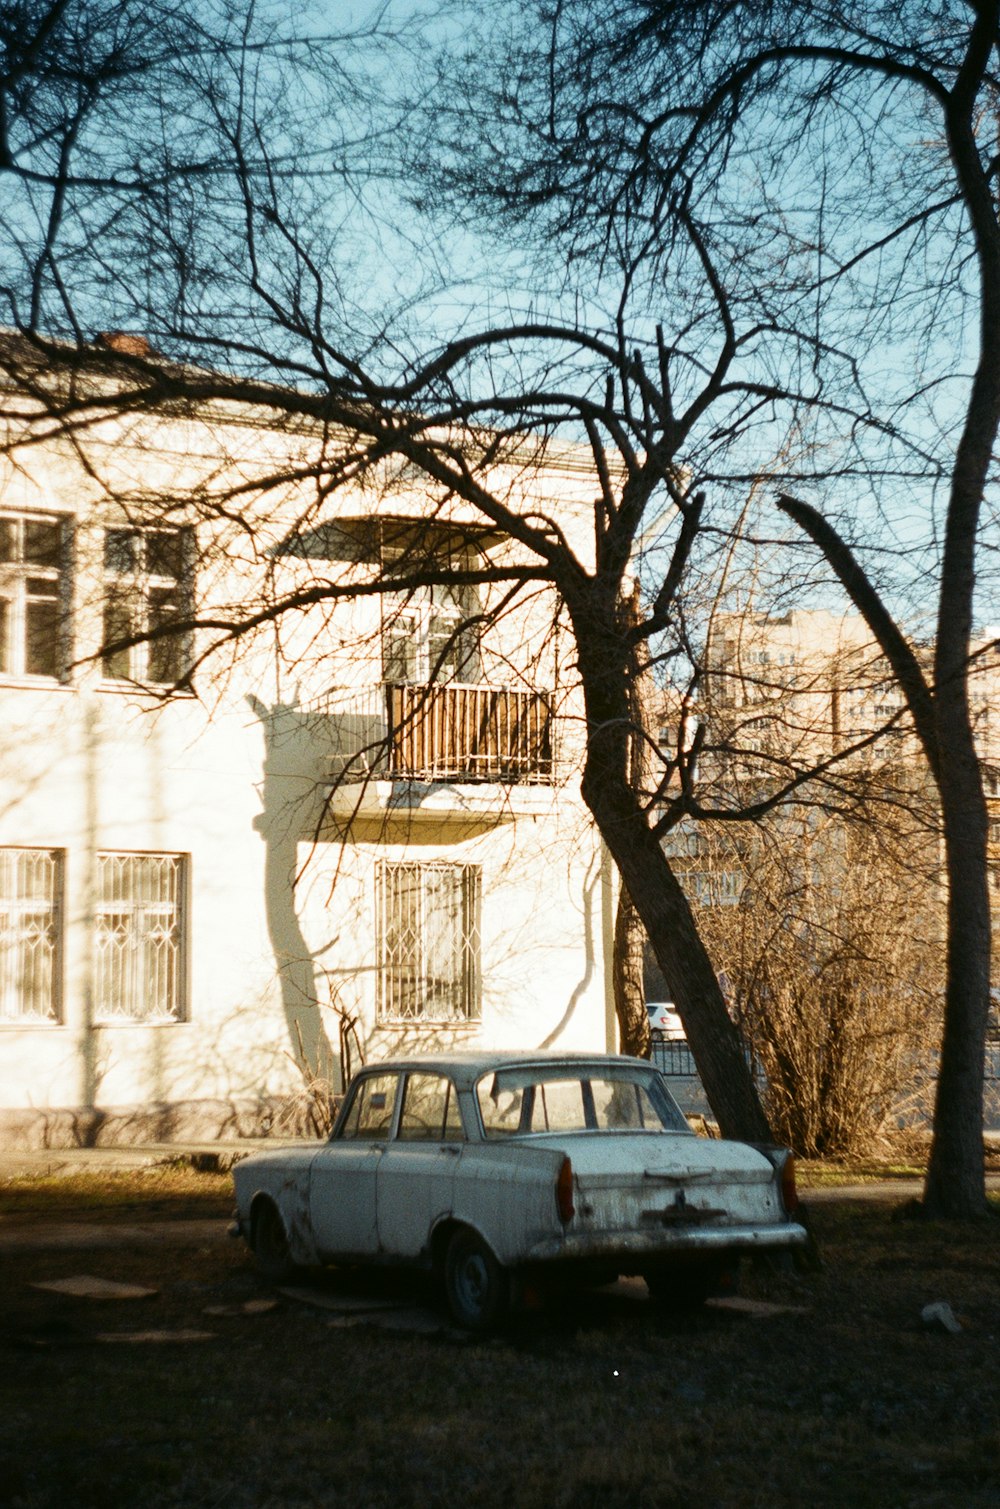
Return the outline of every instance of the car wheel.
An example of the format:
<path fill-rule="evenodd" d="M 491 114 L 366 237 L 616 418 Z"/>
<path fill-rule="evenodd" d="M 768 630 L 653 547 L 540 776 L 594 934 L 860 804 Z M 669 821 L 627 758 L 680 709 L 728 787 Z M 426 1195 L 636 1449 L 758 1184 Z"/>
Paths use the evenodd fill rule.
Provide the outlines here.
<path fill-rule="evenodd" d="M 482 1333 L 494 1328 L 506 1315 L 509 1299 L 509 1275 L 483 1240 L 473 1230 L 461 1229 L 452 1236 L 447 1249 L 445 1268 L 445 1289 L 449 1309 L 454 1320 L 465 1329 Z"/>
<path fill-rule="evenodd" d="M 254 1213 L 253 1226 L 253 1251 L 257 1268 L 263 1277 L 272 1282 L 282 1282 L 294 1276 L 295 1266 L 291 1258 L 287 1234 L 278 1210 L 270 1200 L 264 1200 Z"/>

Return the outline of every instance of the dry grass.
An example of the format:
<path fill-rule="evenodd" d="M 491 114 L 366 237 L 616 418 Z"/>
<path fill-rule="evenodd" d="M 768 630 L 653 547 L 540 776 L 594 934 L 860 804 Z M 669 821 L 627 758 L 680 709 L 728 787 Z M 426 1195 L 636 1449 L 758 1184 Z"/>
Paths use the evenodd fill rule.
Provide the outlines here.
<path fill-rule="evenodd" d="M 743 1292 L 807 1308 L 758 1320 L 711 1310 L 681 1319 L 663 1316 L 636 1295 L 594 1292 L 525 1316 L 504 1338 L 489 1343 L 329 1325 L 330 1313 L 287 1302 L 269 1315 L 207 1318 L 205 1306 L 251 1299 L 262 1292 L 243 1249 L 221 1237 L 200 1245 L 5 1254 L 0 1320 L 7 1361 L 0 1380 L 0 1503 L 20 1509 L 73 1505 L 75 1509 L 286 1509 L 343 1503 L 355 1509 L 494 1509 L 642 1509 L 647 1506 L 845 1505 L 882 1509 L 995 1505 L 1000 1499 L 1000 1221 L 964 1230 L 893 1220 L 890 1205 L 826 1201 L 813 1213 L 825 1266 L 810 1274 L 766 1267 L 747 1271 Z M 226 1214 L 230 1204 L 226 1181 L 173 1172 L 15 1188 L 18 1225 L 79 1218 L 97 1202 L 107 1219 Z M 31 1281 L 85 1273 L 157 1286 L 156 1299 L 116 1303 L 79 1300 L 31 1289 Z M 95 1343 L 95 1333 L 155 1328 L 208 1328 L 216 1340 L 173 1345 Z M 919 1319 L 925 1303 L 947 1299 L 964 1323 L 960 1336 L 931 1331 Z"/>

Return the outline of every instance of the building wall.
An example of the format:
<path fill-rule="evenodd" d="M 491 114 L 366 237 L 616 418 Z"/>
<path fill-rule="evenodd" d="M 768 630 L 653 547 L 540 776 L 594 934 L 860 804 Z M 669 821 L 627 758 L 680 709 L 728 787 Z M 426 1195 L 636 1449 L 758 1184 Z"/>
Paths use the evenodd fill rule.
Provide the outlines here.
<path fill-rule="evenodd" d="M 580 724 L 571 716 L 556 772 L 533 786 L 336 782 L 345 736 L 344 687 L 379 701 L 381 607 L 377 597 L 302 616 L 286 631 L 265 630 L 231 658 L 216 659 L 198 672 L 194 691 L 161 699 L 154 690 L 107 681 L 100 664 L 103 528 L 136 517 L 107 481 L 100 487 L 55 443 L 0 474 L 0 515 L 64 513 L 73 531 L 67 608 L 74 633 L 61 680 L 32 674 L 0 675 L 0 851 L 56 850 L 61 866 L 57 1020 L 0 1022 L 0 1140 L 32 1142 L 244 1133 L 271 1124 L 312 1075 L 341 1086 L 341 1020 L 350 1019 L 353 1063 L 412 1048 L 482 1043 L 604 1048 L 606 1029 L 600 846 L 578 795 L 572 745 Z M 479 982 L 473 1019 L 458 1024 L 432 1020 L 388 1021 L 379 1018 L 378 868 L 388 862 L 474 866 L 479 890 Z M 101 896 L 104 855 L 181 856 L 183 876 L 180 1020 L 100 1020 L 98 942 L 114 930 Z M 99 440 L 107 470 L 143 480 L 143 491 L 179 497 L 214 474 L 260 465 L 261 433 L 151 424 L 111 431 Z M 524 618 L 508 614 L 491 642 L 492 675 L 550 687 L 566 674 L 550 633 L 551 614 L 536 595 Z M 303 562 L 261 561 L 259 541 L 241 555 L 239 529 L 206 556 L 198 589 L 220 603 L 235 602 L 263 568 L 290 581 Z M 202 544 L 210 524 L 183 510 L 170 519 L 194 527 Z M 347 497 L 336 506 L 356 519 L 360 500 Z M 267 515 L 273 539 L 288 525 Z M 421 501 L 410 492 L 406 506 L 416 515 Z"/>

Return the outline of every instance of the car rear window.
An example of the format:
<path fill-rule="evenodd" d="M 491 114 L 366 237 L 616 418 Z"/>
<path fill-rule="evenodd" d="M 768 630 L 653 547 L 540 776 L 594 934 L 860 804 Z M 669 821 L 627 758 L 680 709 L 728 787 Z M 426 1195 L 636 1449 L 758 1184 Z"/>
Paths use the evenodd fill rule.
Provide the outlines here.
<path fill-rule="evenodd" d="M 485 1134 L 488 1138 L 556 1132 L 605 1131 L 688 1131 L 687 1122 L 656 1072 L 632 1067 L 592 1069 L 521 1065 L 489 1072 L 477 1081 L 476 1092 Z"/>

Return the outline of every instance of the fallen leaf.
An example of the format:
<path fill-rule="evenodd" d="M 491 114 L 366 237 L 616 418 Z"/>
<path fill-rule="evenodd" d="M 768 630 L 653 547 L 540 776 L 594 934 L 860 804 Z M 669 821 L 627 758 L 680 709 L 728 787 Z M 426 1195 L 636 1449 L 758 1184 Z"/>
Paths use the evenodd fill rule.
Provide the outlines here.
<path fill-rule="evenodd" d="M 925 1324 L 931 1327 L 937 1327 L 951 1334 L 957 1334 L 963 1331 L 963 1326 L 954 1313 L 950 1305 L 943 1301 L 929 1303 L 921 1310 L 921 1318 Z"/>

